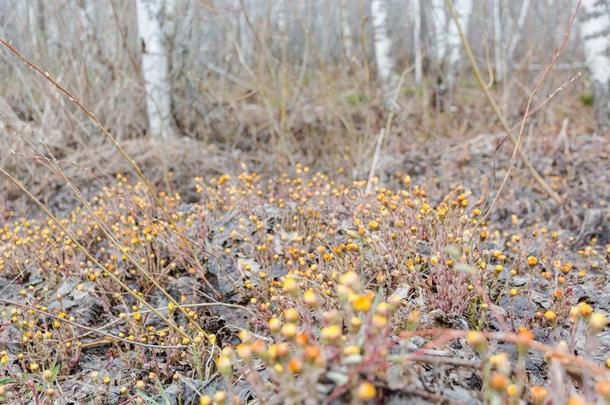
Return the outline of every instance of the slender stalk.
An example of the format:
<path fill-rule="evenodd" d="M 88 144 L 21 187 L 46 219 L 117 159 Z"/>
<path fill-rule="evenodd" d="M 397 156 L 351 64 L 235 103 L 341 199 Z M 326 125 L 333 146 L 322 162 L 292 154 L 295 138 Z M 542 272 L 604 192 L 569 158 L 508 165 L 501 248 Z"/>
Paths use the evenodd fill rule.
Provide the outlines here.
<path fill-rule="evenodd" d="M 186 332 L 179 328 L 174 321 L 166 317 L 152 305 L 150 304 L 135 291 L 128 286 L 111 271 L 108 270 L 86 247 L 82 245 L 74 235 L 70 233 L 57 217 L 51 213 L 49 209 L 18 180 L 0 166 L 0 172 L 12 182 L 28 196 L 56 225 L 78 248 L 86 257 L 126 291 L 135 299 L 147 308 L 170 326 L 184 338 L 190 339 Z"/>
<path fill-rule="evenodd" d="M 524 153 L 519 145 L 520 137 L 516 138 L 512 135 L 508 122 L 500 110 L 484 81 L 480 70 L 477 64 L 472 50 L 459 21 L 459 18 L 451 0 L 446 0 L 451 16 L 457 28 L 470 65 L 472 69 L 478 84 L 484 93 L 494 113 L 498 119 L 504 131 L 507 133 L 510 140 L 515 146 L 514 153 L 518 154 L 519 157 L 535 180 L 549 196 L 559 204 L 563 202 L 562 198 L 555 192 L 538 172 Z M 490 208 L 493 209 L 499 195 L 498 193 Z"/>
<path fill-rule="evenodd" d="M 157 206 L 163 213 L 170 226 L 174 226 L 171 216 L 155 192 L 152 186 L 137 163 L 131 157 L 119 143 L 109 130 L 104 126 L 94 113 L 90 110 L 69 91 L 50 75 L 49 71 L 44 71 L 38 66 L 32 62 L 21 53 L 7 41 L 0 37 L 0 44 L 7 48 L 14 54 L 30 69 L 41 75 L 45 79 L 51 83 L 87 116 L 102 133 L 117 149 L 123 158 L 126 160 L 136 173 L 138 177 L 144 184 Z M 197 253 L 191 243 L 179 234 L 179 237 L 185 241 L 196 264 L 201 276 L 213 293 L 219 298 L 222 296 L 214 289 L 205 276 L 205 272 Z"/>

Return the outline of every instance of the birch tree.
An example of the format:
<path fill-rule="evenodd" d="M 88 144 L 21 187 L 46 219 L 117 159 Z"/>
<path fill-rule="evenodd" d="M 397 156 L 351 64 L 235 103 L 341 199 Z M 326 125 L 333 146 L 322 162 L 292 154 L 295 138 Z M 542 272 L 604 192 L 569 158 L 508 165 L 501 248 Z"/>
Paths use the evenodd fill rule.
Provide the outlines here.
<path fill-rule="evenodd" d="M 507 59 L 508 63 L 512 63 L 514 53 L 521 39 L 522 33 L 526 20 L 530 4 L 530 0 L 523 0 L 520 10 L 513 36 L 510 40 L 510 44 L 508 48 Z"/>
<path fill-rule="evenodd" d="M 585 54 L 586 64 L 590 73 L 594 99 L 594 105 L 596 118 L 599 128 L 603 131 L 610 129 L 610 16 L 603 0 L 583 0 L 581 4 L 582 6 L 582 12 L 580 17 L 581 27 L 581 35 Z"/>
<path fill-rule="evenodd" d="M 501 0 L 492 0 L 492 7 L 494 39 L 494 54 L 495 76 L 496 82 L 501 82 L 504 77 L 503 39 L 502 24 L 502 4 Z"/>
<path fill-rule="evenodd" d="M 382 84 L 385 98 L 387 103 L 391 105 L 394 103 L 392 95 L 392 83 L 394 82 L 393 71 L 394 66 L 392 58 L 390 54 L 391 46 L 391 40 L 388 34 L 387 23 L 387 9 L 384 0 L 371 0 L 371 13 L 373 25 L 375 58 L 377 67 L 377 71 L 378 77 Z"/>
<path fill-rule="evenodd" d="M 164 39 L 164 32 L 162 22 L 162 14 L 168 0 L 136 0 L 138 33 L 141 42 L 142 58 L 142 74 L 145 86 L 149 133 L 151 136 L 165 138 L 172 134 L 171 117 L 171 87 L 169 73 L 168 51 Z"/>
<path fill-rule="evenodd" d="M 341 0 L 339 8 L 340 18 L 341 38 L 345 54 L 348 60 L 352 60 L 352 36 L 351 29 L 349 25 L 349 11 L 347 7 L 346 0 Z"/>
<path fill-rule="evenodd" d="M 422 20 L 421 7 L 421 0 L 413 0 L 413 41 L 414 57 L 415 79 L 415 84 L 420 84 L 422 79 L 423 74 L 423 70 L 421 36 L 421 24 Z"/>
<path fill-rule="evenodd" d="M 445 0 L 432 0 L 431 15 L 434 31 L 436 63 L 438 76 L 435 91 L 435 95 L 434 104 L 438 110 L 443 110 L 444 108 L 446 94 L 451 95 L 454 85 L 458 66 L 461 59 L 461 39 L 456 24 L 448 18 Z M 460 23 L 464 30 L 467 29 L 471 14 L 473 5 L 472 0 L 454 0 L 454 6 L 459 17 Z"/>
<path fill-rule="evenodd" d="M 452 82 L 455 69 L 461 58 L 461 39 L 456 25 L 448 18 L 445 5 L 445 0 L 432 0 L 432 23 L 434 27 L 434 33 L 437 63 L 440 68 L 445 67 L 448 82 Z M 464 29 L 467 29 L 473 6 L 472 0 L 454 0 L 454 6 L 460 19 L 460 23 Z"/>
<path fill-rule="evenodd" d="M 447 48 L 448 56 L 447 56 L 449 84 L 452 85 L 454 80 L 457 66 L 461 58 L 461 39 L 456 24 L 451 20 L 447 32 Z M 473 5 L 472 0 L 455 0 L 454 5 L 459 17 L 460 23 L 464 30 L 467 31 L 468 24 L 472 13 Z"/>
<path fill-rule="evenodd" d="M 448 34 L 447 29 L 447 25 L 448 21 L 445 9 L 445 4 L 444 0 L 431 0 L 430 14 L 433 30 L 435 62 L 438 66 L 442 66 L 444 60 L 446 56 L 447 42 L 447 38 Z"/>

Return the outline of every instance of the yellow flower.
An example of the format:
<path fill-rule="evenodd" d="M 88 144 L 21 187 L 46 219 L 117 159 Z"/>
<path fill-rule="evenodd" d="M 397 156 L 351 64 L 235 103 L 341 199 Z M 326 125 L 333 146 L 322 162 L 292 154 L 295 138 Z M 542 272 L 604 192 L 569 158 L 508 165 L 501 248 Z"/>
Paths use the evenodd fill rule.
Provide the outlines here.
<path fill-rule="evenodd" d="M 354 311 L 367 313 L 370 310 L 373 298 L 373 294 L 362 294 L 355 297 L 352 301 L 352 307 Z"/>
<path fill-rule="evenodd" d="M 338 340 L 342 335 L 341 328 L 337 325 L 331 325 L 329 326 L 321 329 L 320 336 L 322 340 L 332 342 Z"/>
<path fill-rule="evenodd" d="M 51 381 L 52 377 L 52 373 L 51 370 L 47 370 L 43 371 L 43 379 L 46 381 Z"/>
<path fill-rule="evenodd" d="M 542 403 L 545 399 L 547 397 L 548 393 L 547 389 L 541 386 L 533 386 L 530 390 L 530 394 L 532 402 L 537 405 Z"/>
<path fill-rule="evenodd" d="M 296 281 L 293 277 L 289 276 L 285 278 L 282 286 L 284 290 L 288 293 L 293 293 L 297 291 L 298 285 Z"/>
<path fill-rule="evenodd" d="M 363 323 L 361 319 L 357 317 L 352 317 L 350 320 L 350 330 L 353 332 L 357 332 Z"/>
<path fill-rule="evenodd" d="M 466 336 L 466 339 L 469 344 L 474 347 L 484 347 L 486 344 L 486 340 L 485 336 L 481 333 L 476 331 L 469 331 Z"/>
<path fill-rule="evenodd" d="M 240 343 L 242 344 L 237 345 L 236 349 L 237 355 L 238 353 L 239 358 L 247 362 L 251 359 L 252 355 L 252 348 L 250 344 L 244 343 Z"/>
<path fill-rule="evenodd" d="M 279 331 L 281 327 L 281 322 L 279 318 L 273 317 L 268 322 L 268 326 L 271 332 L 277 332 Z"/>
<path fill-rule="evenodd" d="M 289 371 L 293 374 L 298 374 L 302 369 L 302 361 L 296 358 L 294 358 L 289 361 L 288 366 Z"/>
<path fill-rule="evenodd" d="M 363 382 L 357 387 L 356 392 L 356 398 L 362 401 L 367 401 L 371 400 L 375 397 L 376 393 L 376 389 L 374 385 L 368 382 Z"/>
<path fill-rule="evenodd" d="M 592 307 L 588 304 L 584 302 L 582 302 L 577 305 L 577 306 L 579 314 L 584 317 L 587 317 L 591 315 L 593 311 Z"/>
<path fill-rule="evenodd" d="M 592 331 L 596 333 L 600 332 L 601 331 L 605 328 L 608 323 L 608 321 L 607 317 L 603 314 L 599 312 L 594 312 L 589 318 L 589 325 Z"/>
<path fill-rule="evenodd" d="M 528 265 L 532 267 L 536 266 L 538 264 L 538 260 L 536 256 L 528 256 L 527 261 Z"/>
<path fill-rule="evenodd" d="M 516 384 L 509 384 L 506 389 L 506 392 L 509 397 L 516 397 L 518 394 L 519 393 L 518 388 Z"/>
<path fill-rule="evenodd" d="M 288 323 L 281 327 L 281 333 L 285 338 L 290 339 L 294 338 L 296 336 L 297 332 L 297 328 L 296 324 L 292 323 Z"/>
<path fill-rule="evenodd" d="M 213 402 L 215 403 L 222 404 L 226 401 L 226 393 L 223 391 L 218 391 L 214 394 L 213 398 Z"/>
<path fill-rule="evenodd" d="M 372 318 L 372 325 L 377 328 L 380 329 L 384 327 L 388 324 L 388 318 L 384 316 L 378 314 L 374 314 Z"/>
<path fill-rule="evenodd" d="M 494 390 L 499 391 L 504 391 L 508 386 L 508 379 L 503 375 L 499 373 L 493 373 L 490 380 L 490 385 Z"/>
<path fill-rule="evenodd" d="M 303 299 L 306 305 L 313 308 L 313 307 L 317 307 L 319 305 L 320 301 L 318 297 L 313 290 L 314 289 L 308 289 L 304 294 Z"/>
<path fill-rule="evenodd" d="M 299 319 L 299 315 L 298 311 L 294 308 L 289 308 L 284 311 L 284 315 L 285 319 L 289 322 L 295 322 Z"/>
<path fill-rule="evenodd" d="M 555 312 L 550 310 L 548 310 L 544 313 L 544 317 L 549 323 L 553 323 L 557 320 L 557 316 Z"/>
<path fill-rule="evenodd" d="M 231 361 L 227 356 L 221 356 L 216 359 L 216 365 L 221 374 L 226 375 L 227 375 L 231 374 L 232 370 Z"/>
<path fill-rule="evenodd" d="M 349 271 L 341 276 L 340 279 L 340 283 L 345 286 L 353 289 L 357 289 L 360 285 L 360 281 L 358 276 L 356 272 L 352 271 Z"/>
<path fill-rule="evenodd" d="M 349 345 L 351 346 L 346 346 L 343 350 L 343 354 L 347 356 L 360 354 L 360 349 L 358 346 L 354 345 Z"/>

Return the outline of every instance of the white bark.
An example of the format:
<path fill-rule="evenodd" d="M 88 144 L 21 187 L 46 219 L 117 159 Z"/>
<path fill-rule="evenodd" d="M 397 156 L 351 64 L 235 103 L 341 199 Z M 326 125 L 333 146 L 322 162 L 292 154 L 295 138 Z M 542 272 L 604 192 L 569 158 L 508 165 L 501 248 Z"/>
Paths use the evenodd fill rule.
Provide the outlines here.
<path fill-rule="evenodd" d="M 96 15 L 95 4 L 94 2 L 80 0 L 78 3 L 78 12 L 80 19 L 82 25 L 85 31 L 86 36 L 85 41 L 93 41 L 96 37 L 96 33 L 95 20 L 94 16 Z"/>
<path fill-rule="evenodd" d="M 446 63 L 450 72 L 460 60 L 461 41 L 457 27 L 447 15 L 445 0 L 432 0 L 432 21 L 435 33 L 435 44 L 437 62 L 439 66 Z M 472 12 L 473 4 L 472 0 L 454 0 L 454 6 L 458 15 L 463 30 L 467 31 L 469 20 Z"/>
<path fill-rule="evenodd" d="M 434 31 L 434 46 L 436 63 L 441 66 L 446 56 L 448 31 L 447 30 L 447 23 L 448 21 L 445 6 L 445 0 L 431 0 L 431 18 Z"/>
<path fill-rule="evenodd" d="M 348 20 L 349 11 L 347 7 L 346 0 L 341 0 L 339 13 L 340 13 L 341 39 L 346 57 L 351 61 L 352 55 L 352 36 L 351 29 L 349 25 L 349 18 Z"/>
<path fill-rule="evenodd" d="M 27 0 L 28 18 L 28 22 L 30 29 L 31 48 L 32 52 L 39 52 L 38 34 L 38 30 L 40 29 L 37 13 L 38 4 L 34 4 L 33 0 Z"/>
<path fill-rule="evenodd" d="M 146 92 L 146 100 L 149 129 L 149 134 L 154 137 L 168 137 L 172 134 L 171 117 L 171 88 L 169 74 L 168 52 L 164 40 L 164 32 L 161 19 L 162 13 L 166 4 L 166 0 L 136 0 L 137 11 L 138 33 L 142 46 L 142 71 Z"/>
<path fill-rule="evenodd" d="M 523 29 L 525 24 L 530 4 L 530 0 L 523 0 L 517 22 L 516 26 L 515 31 L 511 40 L 507 56 L 507 61 L 511 64 L 517 45 L 519 44 L 522 34 Z"/>
<path fill-rule="evenodd" d="M 583 0 L 581 4 L 582 8 L 581 20 L 581 33 L 585 54 L 586 63 L 591 77 L 591 82 L 594 94 L 594 102 L 597 122 L 600 129 L 605 130 L 610 128 L 610 16 L 602 0 Z"/>
<path fill-rule="evenodd" d="M 423 72 L 422 59 L 421 32 L 421 23 L 422 19 L 421 10 L 421 0 L 413 0 L 413 43 L 414 53 L 415 83 L 420 85 L 422 78 Z"/>
<path fill-rule="evenodd" d="M 247 24 L 246 15 L 248 12 L 247 5 L 245 2 L 243 8 L 240 0 L 234 0 L 233 4 L 238 13 L 236 19 L 236 28 L 237 32 L 236 39 L 238 43 L 242 53 L 246 61 L 250 63 L 251 59 L 253 50 L 253 45 L 250 40 L 249 29 Z"/>
<path fill-rule="evenodd" d="M 277 5 L 276 16 L 277 20 L 277 24 L 279 36 L 280 51 L 282 58 L 282 62 L 284 63 L 287 61 L 285 60 L 287 53 L 288 40 L 287 21 L 287 7 L 286 0 L 275 0 L 272 4 Z"/>
<path fill-rule="evenodd" d="M 382 83 L 387 101 L 393 101 L 391 98 L 393 78 L 393 70 L 394 66 L 392 58 L 390 54 L 391 48 L 391 40 L 388 35 L 387 24 L 387 10 L 384 0 L 371 0 L 371 13 L 373 25 L 374 37 L 374 48 L 378 77 Z"/>
<path fill-rule="evenodd" d="M 448 29 L 447 40 L 448 63 L 450 69 L 454 69 L 460 60 L 461 40 L 456 24 L 452 21 L 449 25 Z M 460 24 L 465 34 L 468 30 L 469 20 L 472 12 L 473 4 L 472 0 L 455 0 L 454 5 L 460 21 Z"/>
<path fill-rule="evenodd" d="M 495 76 L 496 82 L 502 82 L 504 75 L 503 41 L 501 13 L 502 9 L 502 4 L 501 0 L 493 0 L 492 5 L 494 40 L 494 54 Z"/>

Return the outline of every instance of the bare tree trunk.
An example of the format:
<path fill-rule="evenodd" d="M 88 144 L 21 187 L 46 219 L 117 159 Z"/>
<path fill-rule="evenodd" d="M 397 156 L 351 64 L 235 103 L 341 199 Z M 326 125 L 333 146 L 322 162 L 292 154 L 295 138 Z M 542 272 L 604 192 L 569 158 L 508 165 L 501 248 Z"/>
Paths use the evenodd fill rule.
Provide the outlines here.
<path fill-rule="evenodd" d="M 444 0 L 433 0 L 432 5 L 432 21 L 435 33 L 434 37 L 435 41 L 437 63 L 440 71 L 446 65 L 448 80 L 448 84 L 452 82 L 456 67 L 460 60 L 461 42 L 457 26 L 448 20 Z M 462 27 L 466 30 L 468 25 L 473 5 L 472 0 L 454 0 L 454 6 L 459 16 Z"/>
<path fill-rule="evenodd" d="M 172 134 L 171 117 L 171 87 L 169 75 L 169 68 L 168 53 L 164 39 L 164 32 L 162 24 L 162 15 L 164 8 L 167 4 L 165 0 L 136 0 L 138 28 L 138 34 L 141 42 L 142 56 L 142 73 L 145 85 L 149 132 L 150 136 L 166 138 Z"/>
<path fill-rule="evenodd" d="M 433 37 L 434 39 L 435 61 L 438 67 L 442 66 L 447 53 L 447 40 L 448 36 L 447 27 L 447 15 L 445 9 L 445 4 L 444 0 L 431 0 L 431 15 L 432 25 L 434 29 L 434 33 Z"/>
<path fill-rule="evenodd" d="M 279 43 L 280 59 L 284 67 L 287 62 L 288 42 L 287 19 L 287 7 L 286 0 L 275 0 L 272 4 L 276 6 L 276 14 L 277 24 L 279 39 Z"/>
<path fill-rule="evenodd" d="M 455 23 L 450 23 L 448 29 L 447 41 L 448 63 L 448 82 L 449 86 L 452 86 L 455 78 L 456 72 L 461 56 L 461 39 L 457 27 Z M 454 5 L 460 19 L 460 23 L 464 30 L 467 31 L 470 17 L 472 13 L 473 4 L 472 0 L 455 0 Z"/>
<path fill-rule="evenodd" d="M 507 59 L 508 63 L 512 63 L 512 61 L 516 48 L 520 41 L 522 35 L 522 31 L 524 27 L 526 21 L 528 10 L 529 10 L 530 0 L 523 0 L 520 11 L 517 21 L 516 28 L 510 43 L 509 49 L 507 55 Z"/>
<path fill-rule="evenodd" d="M 421 0 L 413 0 L 413 39 L 415 74 L 415 83 L 420 85 L 422 78 L 423 73 L 422 60 L 421 30 L 421 23 L 422 19 L 421 10 Z"/>
<path fill-rule="evenodd" d="M 432 21 L 435 33 L 434 37 L 435 41 L 437 74 L 437 80 L 433 102 L 434 106 L 437 111 L 443 111 L 447 103 L 451 97 L 456 77 L 461 56 L 461 39 L 456 24 L 448 20 L 448 15 L 445 8 L 446 4 L 444 0 L 433 0 L 432 5 Z M 464 30 L 467 30 L 468 25 L 473 5 L 472 0 L 454 0 L 454 6 L 458 14 L 460 23 Z"/>
<path fill-rule="evenodd" d="M 389 105 L 393 105 L 394 101 L 392 96 L 393 72 L 394 65 L 390 54 L 391 48 L 391 40 L 388 35 L 387 24 L 387 12 L 384 0 L 371 0 L 371 13 L 373 22 L 374 42 L 375 59 L 376 59 L 378 77 L 383 86 L 384 97 Z"/>
<path fill-rule="evenodd" d="M 504 78 L 503 48 L 503 43 L 504 39 L 502 33 L 502 0 L 493 0 L 492 5 L 494 40 L 494 54 L 495 76 L 496 82 L 502 82 Z"/>
<path fill-rule="evenodd" d="M 581 34 L 584 47 L 586 62 L 591 78 L 591 84 L 593 89 L 595 113 L 598 126 L 602 131 L 610 130 L 610 16 L 602 0 L 582 0 L 581 29 Z"/>
<path fill-rule="evenodd" d="M 341 38 L 345 54 L 347 59 L 351 61 L 352 57 L 352 35 L 348 17 L 349 15 L 349 11 L 347 7 L 346 0 L 341 0 L 339 13 L 340 12 Z"/>
<path fill-rule="evenodd" d="M 247 31 L 249 30 L 246 19 L 248 12 L 247 4 L 245 2 L 242 7 L 240 0 L 234 0 L 234 6 L 238 13 L 236 19 L 236 28 L 237 32 L 236 39 L 243 55 L 246 61 L 250 62 L 252 57 L 253 51 L 253 41 L 250 40 L 250 33 Z"/>

